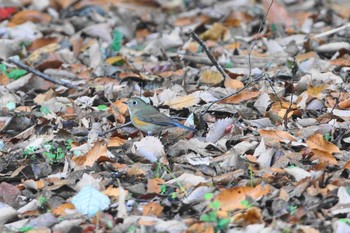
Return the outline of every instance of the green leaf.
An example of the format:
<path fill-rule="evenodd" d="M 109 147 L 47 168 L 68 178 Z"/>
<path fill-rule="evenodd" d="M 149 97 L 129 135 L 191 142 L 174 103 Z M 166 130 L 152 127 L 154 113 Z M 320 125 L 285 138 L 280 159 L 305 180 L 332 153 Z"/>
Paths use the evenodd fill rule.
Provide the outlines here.
<path fill-rule="evenodd" d="M 97 107 L 100 111 L 104 111 L 104 110 L 108 109 L 108 106 L 104 105 L 98 105 Z"/>
<path fill-rule="evenodd" d="M 330 133 L 327 133 L 323 135 L 324 140 L 329 141 L 333 138 L 332 137 Z"/>
<path fill-rule="evenodd" d="M 226 62 L 225 67 L 226 68 L 233 68 L 233 65 L 232 60 L 231 62 L 230 60 Z"/>
<path fill-rule="evenodd" d="M 205 201 L 206 200 L 210 200 L 213 196 L 215 194 L 211 193 L 206 193 L 204 196 Z"/>
<path fill-rule="evenodd" d="M 202 216 L 201 214 L 200 220 L 206 222 L 210 222 L 210 218 L 208 214 L 203 214 Z"/>
<path fill-rule="evenodd" d="M 166 185 L 163 184 L 160 186 L 161 190 L 160 194 L 162 194 L 162 195 L 166 193 L 167 188 Z"/>
<path fill-rule="evenodd" d="M 21 228 L 17 230 L 20 232 L 26 232 L 33 229 L 33 227 L 31 226 L 23 226 L 25 227 L 21 227 Z"/>
<path fill-rule="evenodd" d="M 220 206 L 220 202 L 216 200 L 216 201 L 213 202 L 208 206 L 214 210 L 218 210 Z"/>
<path fill-rule="evenodd" d="M 47 107 L 43 106 L 40 107 L 40 111 L 42 114 L 46 114 L 46 115 L 51 113 L 51 112 Z"/>
<path fill-rule="evenodd" d="M 54 160 L 56 156 L 54 156 L 56 155 L 50 152 L 43 152 L 43 155 L 47 156 L 49 159 Z"/>
<path fill-rule="evenodd" d="M 347 224 L 350 225 L 350 219 L 342 218 L 344 219 L 339 219 L 339 222 L 342 222 Z"/>
<path fill-rule="evenodd" d="M 223 229 L 227 227 L 227 225 L 232 221 L 228 218 L 222 218 L 224 219 L 220 219 L 217 224 L 217 225 L 219 229 Z"/>
<path fill-rule="evenodd" d="M 249 201 L 245 199 L 246 200 L 243 200 L 239 203 L 242 204 L 244 206 L 246 207 L 244 208 L 249 208 L 253 205 L 250 203 L 249 202 Z"/>
<path fill-rule="evenodd" d="M 115 30 L 113 34 L 113 38 L 111 46 L 112 50 L 116 52 L 119 52 L 122 47 L 122 43 L 123 37 L 122 33 L 118 30 Z"/>
<path fill-rule="evenodd" d="M 7 76 L 11 79 L 17 80 L 18 79 L 27 74 L 27 71 L 22 69 L 15 69 L 9 72 Z"/>
<path fill-rule="evenodd" d="M 4 64 L 0 64 L 0 70 L 7 76 L 8 76 L 7 69 L 6 65 Z"/>

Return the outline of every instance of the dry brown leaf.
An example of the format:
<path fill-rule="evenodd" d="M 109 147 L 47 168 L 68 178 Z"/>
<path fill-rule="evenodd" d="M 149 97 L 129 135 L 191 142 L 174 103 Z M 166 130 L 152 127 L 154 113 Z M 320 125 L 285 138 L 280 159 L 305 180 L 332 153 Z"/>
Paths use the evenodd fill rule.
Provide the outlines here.
<path fill-rule="evenodd" d="M 58 43 L 59 39 L 56 37 L 48 37 L 50 38 L 45 37 L 43 38 L 39 38 L 33 41 L 28 48 L 27 48 L 30 53 L 34 52 L 35 50 L 48 45 L 54 43 Z"/>
<path fill-rule="evenodd" d="M 237 215 L 233 216 L 233 222 L 238 225 L 241 226 L 245 227 L 245 226 L 253 224 L 261 223 L 262 221 L 261 209 L 260 209 L 256 207 L 251 207 L 244 212 L 242 213 L 238 213 Z"/>
<path fill-rule="evenodd" d="M 47 101 L 55 96 L 55 92 L 51 89 L 48 90 L 48 91 L 42 94 L 38 94 L 34 99 L 34 102 L 38 104 L 41 104 Z"/>
<path fill-rule="evenodd" d="M 175 71 L 165 71 L 158 74 L 160 77 L 167 78 L 173 76 L 184 76 L 185 72 L 184 69 L 179 69 Z"/>
<path fill-rule="evenodd" d="M 340 67 L 350 67 L 350 60 L 345 58 L 337 58 L 339 59 L 330 60 L 330 63 L 333 65 Z"/>
<path fill-rule="evenodd" d="M 324 85 L 317 86 L 313 86 L 309 87 L 307 91 L 310 96 L 318 97 L 320 93 L 328 87 L 328 85 L 326 84 L 322 84 Z"/>
<path fill-rule="evenodd" d="M 56 215 L 63 217 L 67 215 L 66 210 L 74 210 L 75 208 L 73 204 L 71 203 L 65 203 L 52 210 L 52 212 L 55 216 Z"/>
<path fill-rule="evenodd" d="M 125 124 L 125 117 L 124 115 L 126 114 L 128 108 L 126 104 L 122 103 L 124 102 L 124 99 L 120 99 L 122 100 L 117 100 L 113 103 L 110 105 L 109 112 L 113 113 L 113 114 L 115 118 L 117 123 Z"/>
<path fill-rule="evenodd" d="M 120 188 L 116 188 L 112 186 L 109 186 L 107 189 L 102 192 L 104 194 L 110 197 L 114 197 L 114 198 L 118 199 L 120 194 L 121 189 Z M 123 189 L 125 193 L 125 196 L 128 196 L 128 190 L 125 190 Z"/>
<path fill-rule="evenodd" d="M 107 145 L 107 147 L 117 147 L 121 146 L 125 144 L 126 140 L 116 136 L 114 137 L 109 138 Z"/>
<path fill-rule="evenodd" d="M 187 96 L 182 96 L 169 101 L 167 101 L 163 104 L 166 105 L 173 109 L 178 110 L 182 110 L 180 109 L 191 107 L 199 103 L 200 99 L 197 97 L 193 95 L 185 95 Z"/>
<path fill-rule="evenodd" d="M 317 149 L 311 149 L 311 151 L 313 154 L 311 158 L 312 160 L 317 159 L 318 159 L 322 162 L 325 162 L 332 165 L 337 165 L 338 163 L 335 157 L 330 153 L 329 152 Z"/>
<path fill-rule="evenodd" d="M 164 207 L 159 204 L 159 203 L 154 202 L 150 202 L 143 206 L 143 215 L 146 216 L 155 216 L 159 217 L 162 214 Z"/>
<path fill-rule="evenodd" d="M 87 154 L 83 156 L 79 156 L 73 157 L 73 159 L 77 165 L 82 166 L 88 166 L 92 167 L 92 166 L 99 158 L 104 157 L 107 155 L 107 145 L 103 141 L 99 141 L 94 144 L 94 145 L 87 153 Z"/>
<path fill-rule="evenodd" d="M 284 119 L 286 112 L 288 111 L 287 119 L 288 118 L 289 118 L 295 114 L 296 112 L 297 114 L 297 109 L 298 109 L 297 105 L 293 104 L 290 104 L 290 102 L 283 101 L 280 103 L 281 102 L 277 102 L 273 103 L 270 109 L 274 114 L 276 114 L 283 119 Z"/>
<path fill-rule="evenodd" d="M 211 28 L 206 31 L 200 35 L 200 38 L 203 40 L 215 40 L 213 41 L 221 40 L 226 32 L 227 30 L 227 29 L 223 24 L 219 23 L 214 23 Z"/>
<path fill-rule="evenodd" d="M 201 223 L 195 223 L 188 228 L 185 232 L 186 233 L 215 233 L 213 225 L 207 222 L 203 222 Z"/>
<path fill-rule="evenodd" d="M 166 182 L 162 179 L 160 178 L 157 178 L 153 179 L 148 179 L 147 186 L 147 193 L 153 193 L 160 194 L 161 192 L 161 185 L 165 183 Z"/>
<path fill-rule="evenodd" d="M 211 70 L 208 69 L 201 72 L 200 77 L 200 82 L 205 83 L 203 84 L 214 85 L 220 84 L 223 80 L 223 78 L 220 72 Z"/>
<path fill-rule="evenodd" d="M 258 131 L 262 137 L 269 139 L 271 139 L 283 142 L 283 141 L 288 140 L 292 141 L 296 141 L 296 139 L 291 135 L 288 132 L 280 130 L 270 129 L 272 130 L 259 129 Z"/>
<path fill-rule="evenodd" d="M 243 186 L 235 187 L 221 191 L 216 197 L 215 200 L 220 202 L 220 207 L 222 210 L 231 211 L 238 209 L 244 209 L 247 207 L 241 203 L 242 201 L 246 199 L 246 196 L 250 196 L 252 198 L 256 200 L 269 193 L 270 191 L 270 186 L 266 185 L 262 186 L 263 185 L 259 185 L 255 187 L 245 186 L 244 188 Z"/>
<path fill-rule="evenodd" d="M 340 152 L 340 149 L 335 145 L 330 142 L 326 141 L 321 134 L 315 134 L 311 136 L 306 140 L 306 144 L 312 149 L 316 149 L 327 152 L 331 153 Z"/>
<path fill-rule="evenodd" d="M 41 23 L 46 24 L 50 23 L 51 19 L 51 16 L 47 14 L 43 13 L 39 12 L 41 11 L 31 10 L 22 10 L 14 15 L 11 20 L 10 23 L 12 25 L 19 25 L 24 23 L 28 21 L 31 21 L 35 23 Z"/>
<path fill-rule="evenodd" d="M 244 85 L 240 80 L 229 78 L 225 78 L 224 85 L 227 88 L 236 89 L 240 89 L 244 87 Z"/>
<path fill-rule="evenodd" d="M 306 142 L 310 149 L 312 149 L 313 154 L 312 158 L 314 158 L 318 159 L 322 161 L 328 162 L 334 165 L 338 163 L 332 154 L 335 153 L 340 152 L 340 149 L 335 145 L 325 140 L 321 134 L 314 134 L 307 139 Z"/>
<path fill-rule="evenodd" d="M 309 52 L 300 54 L 299 53 L 296 57 L 296 61 L 299 63 L 305 60 L 312 58 L 317 58 L 318 56 L 316 52 L 312 51 Z"/>
<path fill-rule="evenodd" d="M 260 92 L 252 91 L 244 91 L 236 95 L 230 97 L 220 102 L 221 103 L 237 104 L 245 101 L 253 99 L 259 96 L 260 94 Z"/>
<path fill-rule="evenodd" d="M 348 169 L 349 171 L 350 167 L 350 161 L 349 161 L 345 163 L 343 167 L 343 169 Z"/>
<path fill-rule="evenodd" d="M 7 85 L 10 81 L 10 80 L 6 75 L 2 74 L 0 74 L 0 85 Z"/>
<path fill-rule="evenodd" d="M 339 102 L 338 106 L 340 107 L 338 108 L 346 109 L 350 107 L 350 98 L 345 100 L 344 100 L 340 102 Z"/>

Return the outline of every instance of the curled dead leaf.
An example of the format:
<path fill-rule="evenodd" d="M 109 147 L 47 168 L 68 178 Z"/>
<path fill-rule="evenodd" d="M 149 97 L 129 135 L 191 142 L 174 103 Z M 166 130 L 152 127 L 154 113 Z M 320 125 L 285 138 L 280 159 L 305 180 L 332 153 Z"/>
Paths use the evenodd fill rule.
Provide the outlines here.
<path fill-rule="evenodd" d="M 256 207 L 251 207 L 244 212 L 242 213 L 238 213 L 237 215 L 233 216 L 233 222 L 238 225 L 241 226 L 245 226 L 253 224 L 261 223 L 262 222 L 262 218 L 261 209 L 260 209 Z"/>
<path fill-rule="evenodd" d="M 91 167 L 100 157 L 108 155 L 107 154 L 107 144 L 101 141 L 99 141 L 94 144 L 94 146 L 85 154 L 86 155 L 73 157 L 73 162 L 74 160 L 76 164 L 84 167 L 89 166 Z"/>

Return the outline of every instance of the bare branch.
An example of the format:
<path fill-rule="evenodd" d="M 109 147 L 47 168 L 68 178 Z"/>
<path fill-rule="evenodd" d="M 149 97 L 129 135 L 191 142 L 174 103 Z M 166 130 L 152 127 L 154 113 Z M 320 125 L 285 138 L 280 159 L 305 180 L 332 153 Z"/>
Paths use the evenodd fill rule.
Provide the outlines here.
<path fill-rule="evenodd" d="M 10 57 L 7 61 L 10 63 L 12 63 L 25 70 L 36 75 L 37 76 L 43 79 L 51 82 L 56 84 L 64 86 L 68 88 L 72 88 L 77 89 L 77 86 L 73 85 L 69 80 L 59 79 L 57 79 L 38 70 L 26 65 L 23 63 L 15 59 L 11 58 Z"/>

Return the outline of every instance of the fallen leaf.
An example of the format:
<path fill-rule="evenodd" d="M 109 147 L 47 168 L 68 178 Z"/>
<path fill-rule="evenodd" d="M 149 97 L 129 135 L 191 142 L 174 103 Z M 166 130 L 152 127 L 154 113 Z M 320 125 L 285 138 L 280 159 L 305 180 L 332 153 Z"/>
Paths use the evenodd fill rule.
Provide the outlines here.
<path fill-rule="evenodd" d="M 223 100 L 219 102 L 222 103 L 237 104 L 248 100 L 254 99 L 260 95 L 260 92 L 254 91 L 244 91 L 240 93 L 236 95 L 235 95 Z"/>
<path fill-rule="evenodd" d="M 150 202 L 143 206 L 143 210 L 142 212 L 144 216 L 155 216 L 159 217 L 162 214 L 164 207 L 159 204 L 160 203 L 154 202 Z"/>
<path fill-rule="evenodd" d="M 107 147 L 117 147 L 121 146 L 125 144 L 126 140 L 116 136 L 114 137 L 109 138 L 107 145 Z"/>
<path fill-rule="evenodd" d="M 279 141 L 283 142 L 287 140 L 292 141 L 296 141 L 296 139 L 291 135 L 288 132 L 280 130 L 270 129 L 272 130 L 259 129 L 258 131 L 262 137 L 266 137 L 265 138 Z"/>
<path fill-rule="evenodd" d="M 77 156 L 73 157 L 73 160 L 77 165 L 85 167 L 88 166 L 92 167 L 95 162 L 100 158 L 104 156 L 105 158 L 107 154 L 107 145 L 102 141 L 97 141 L 99 142 L 95 142 L 95 143 L 91 149 L 85 155 L 81 156 Z"/>
<path fill-rule="evenodd" d="M 335 145 L 330 142 L 326 141 L 321 134 L 315 134 L 311 136 L 306 140 L 306 144 L 310 147 L 313 153 L 312 159 L 320 159 L 321 161 L 325 161 L 331 163 L 329 164 L 335 165 L 338 163 L 332 154 L 335 153 L 340 152 L 340 149 Z"/>
<path fill-rule="evenodd" d="M 208 222 L 203 222 L 201 223 L 195 223 L 188 228 L 185 232 L 186 233 L 192 233 L 196 232 L 201 233 L 215 233 L 213 225 Z"/>
<path fill-rule="evenodd" d="M 220 204 L 220 208 L 223 210 L 228 211 L 232 211 L 238 209 L 244 209 L 247 207 L 246 206 L 242 204 L 242 201 L 246 199 L 246 196 L 249 196 L 255 200 L 257 200 L 270 192 L 270 186 L 268 185 L 259 185 L 255 187 L 245 186 L 240 186 L 227 189 L 225 189 L 218 194 L 215 198 L 214 200 L 218 201 Z"/>
<path fill-rule="evenodd" d="M 120 194 L 121 189 L 120 188 L 116 188 L 112 186 L 109 186 L 106 190 L 102 191 L 102 193 L 110 197 L 114 197 L 114 198 L 118 199 Z M 123 189 L 124 193 L 125 191 L 125 196 L 128 196 L 128 191 Z"/>
<path fill-rule="evenodd" d="M 163 179 L 159 178 L 154 178 L 156 179 L 148 179 L 147 182 L 147 193 L 153 193 L 160 194 L 162 190 L 161 187 L 165 182 Z"/>
<path fill-rule="evenodd" d="M 31 10 L 22 10 L 14 15 L 11 19 L 10 23 L 13 25 L 17 25 L 22 24 L 28 21 L 31 21 L 35 23 L 41 23 L 46 24 L 50 23 L 51 19 L 51 16 L 47 14 L 43 13 L 39 12 L 41 11 Z"/>
<path fill-rule="evenodd" d="M 66 210 L 74 210 L 75 208 L 73 204 L 71 203 L 65 203 L 60 205 L 51 211 L 55 215 L 62 217 L 66 216 L 68 213 L 67 214 Z"/>
<path fill-rule="evenodd" d="M 227 29 L 223 24 L 219 23 L 214 23 L 211 28 L 206 31 L 199 36 L 202 40 L 215 40 L 213 41 L 221 40 L 226 32 L 227 30 Z"/>
<path fill-rule="evenodd" d="M 223 80 L 223 78 L 220 72 L 208 69 L 203 71 L 202 71 L 200 75 L 200 82 L 205 83 L 203 84 L 214 85 L 220 84 Z"/>
<path fill-rule="evenodd" d="M 318 97 L 320 93 L 328 87 L 328 85 L 324 84 L 323 85 L 315 86 L 310 86 L 307 91 L 310 96 Z"/>
<path fill-rule="evenodd" d="M 244 85 L 240 80 L 234 79 L 227 77 L 229 78 L 225 78 L 224 85 L 227 88 L 236 89 L 240 89 L 244 87 Z"/>
<path fill-rule="evenodd" d="M 239 213 L 234 216 L 233 215 L 232 222 L 240 226 L 244 227 L 248 225 L 260 223 L 262 222 L 262 218 L 261 209 L 260 209 L 256 207 L 253 207 L 249 208 L 242 213 Z"/>
<path fill-rule="evenodd" d="M 167 101 L 163 104 L 166 105 L 173 109 L 178 110 L 182 110 L 180 109 L 191 107 L 199 103 L 200 99 L 197 97 L 193 95 L 185 95 L 187 96 L 182 96 L 169 101 Z"/>

